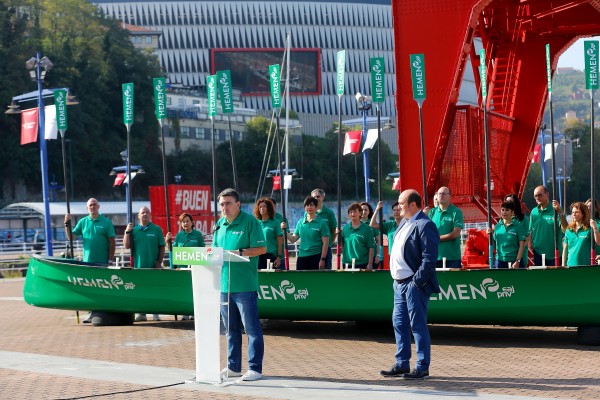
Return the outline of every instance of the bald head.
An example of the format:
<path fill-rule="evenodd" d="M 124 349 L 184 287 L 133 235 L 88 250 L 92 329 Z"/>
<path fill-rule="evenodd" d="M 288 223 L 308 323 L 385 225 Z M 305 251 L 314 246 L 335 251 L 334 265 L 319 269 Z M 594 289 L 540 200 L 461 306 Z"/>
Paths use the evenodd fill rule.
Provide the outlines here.
<path fill-rule="evenodd" d="M 413 189 L 407 189 L 400 194 L 398 202 L 399 202 L 400 217 L 403 218 L 408 219 L 420 211 L 422 203 L 421 197 L 417 191 Z"/>
<path fill-rule="evenodd" d="M 99 209 L 100 207 L 98 201 L 94 198 L 90 198 L 87 202 L 86 206 L 90 216 L 94 219 L 98 217 L 99 213 Z"/>
<path fill-rule="evenodd" d="M 151 213 L 149 208 L 144 206 L 145 207 L 140 208 L 138 215 L 138 217 L 139 221 L 142 226 L 147 226 L 151 221 Z"/>

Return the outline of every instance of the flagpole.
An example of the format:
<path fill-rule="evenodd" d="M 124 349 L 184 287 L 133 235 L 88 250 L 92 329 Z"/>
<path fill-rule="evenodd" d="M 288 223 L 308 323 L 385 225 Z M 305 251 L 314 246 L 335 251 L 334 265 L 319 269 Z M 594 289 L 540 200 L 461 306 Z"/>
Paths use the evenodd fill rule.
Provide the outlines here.
<path fill-rule="evenodd" d="M 555 141 L 553 113 L 552 91 L 551 76 L 550 49 L 549 44 L 546 44 L 546 62 L 547 72 L 548 94 L 550 117 L 550 123 L 551 155 L 552 183 L 552 201 L 556 200 L 556 187 L 557 183 L 555 153 Z M 559 261 L 559 242 L 557 237 L 558 233 L 557 228 L 558 214 L 555 208 L 553 206 L 553 222 L 554 244 L 554 252 L 555 266 Z"/>
<path fill-rule="evenodd" d="M 487 68 L 485 55 L 485 51 L 483 48 L 480 53 L 480 73 L 481 91 L 483 112 L 484 132 L 484 151 L 485 161 L 486 183 L 486 195 L 487 227 L 488 232 L 490 232 L 492 228 L 491 189 L 490 165 L 489 146 L 489 136 L 487 112 Z M 493 267 L 493 236 L 491 232 L 488 236 L 489 265 L 491 270 Z"/>
<path fill-rule="evenodd" d="M 159 126 L 159 131 L 161 139 L 162 147 L 163 184 L 165 204 L 166 226 L 167 232 L 171 232 L 171 220 L 168 190 L 168 174 L 166 158 L 165 139 L 163 125 L 163 120 L 166 116 L 166 78 L 162 77 L 153 78 L 155 108 L 155 112 Z M 171 253 L 172 247 L 172 239 L 167 240 L 167 251 Z"/>
<path fill-rule="evenodd" d="M 218 220 L 217 201 L 217 184 L 216 161 L 216 155 L 215 132 L 215 127 L 214 120 L 213 116 L 210 116 L 211 124 L 211 141 L 212 163 L 212 175 L 213 197 L 214 221 L 215 228 Z"/>
<path fill-rule="evenodd" d="M 341 210 L 341 199 L 342 195 L 341 174 L 342 164 L 343 142 L 342 115 L 342 99 L 345 89 L 345 49 L 337 52 L 337 83 L 338 105 L 338 150 L 337 173 L 337 229 L 338 233 L 336 249 L 337 261 L 337 270 L 341 269 L 341 261 L 342 257 L 341 250 L 341 223 L 342 219 Z"/>
<path fill-rule="evenodd" d="M 378 147 L 378 201 L 381 202 L 383 201 L 382 188 L 382 157 L 381 126 L 381 111 L 377 102 L 376 106 L 377 122 L 377 131 L 378 139 L 377 137 Z M 380 227 L 379 232 L 380 236 L 379 255 L 379 260 L 380 260 L 378 269 L 383 269 L 384 258 L 383 245 L 383 207 L 381 207 L 378 212 L 379 214 Z"/>
<path fill-rule="evenodd" d="M 594 112 L 594 91 L 599 88 L 597 70 L 599 54 L 599 41 L 595 40 L 593 41 L 584 41 L 584 48 L 586 83 L 586 87 L 590 92 L 590 136 L 590 188 L 591 194 L 590 219 L 594 219 L 596 207 L 595 206 L 595 137 L 594 127 L 595 123 Z M 590 265 L 595 265 L 595 248 L 594 231 L 590 236 Z"/>
<path fill-rule="evenodd" d="M 238 180 L 236 162 L 234 142 L 233 134 L 231 124 L 230 118 L 229 116 L 227 117 L 229 133 L 230 141 L 230 148 L 232 167 L 233 178 L 234 186 L 235 190 L 239 192 Z"/>

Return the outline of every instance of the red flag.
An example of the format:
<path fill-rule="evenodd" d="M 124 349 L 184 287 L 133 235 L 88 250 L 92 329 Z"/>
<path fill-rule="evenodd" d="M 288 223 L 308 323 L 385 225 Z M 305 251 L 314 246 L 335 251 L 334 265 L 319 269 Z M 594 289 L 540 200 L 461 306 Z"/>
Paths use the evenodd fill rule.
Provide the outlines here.
<path fill-rule="evenodd" d="M 21 138 L 21 145 L 37 142 L 38 132 L 38 108 L 33 109 L 27 110 L 22 112 Z"/>
<path fill-rule="evenodd" d="M 541 144 L 536 144 L 534 148 L 533 154 L 532 163 L 536 163 L 540 161 L 541 155 Z"/>
<path fill-rule="evenodd" d="M 394 178 L 393 187 L 392 185 L 392 190 L 400 190 L 400 178 Z"/>
<path fill-rule="evenodd" d="M 126 177 L 126 174 L 124 173 L 117 173 L 117 175 L 114 182 L 113 187 L 116 186 L 118 186 L 122 184 Z"/>
<path fill-rule="evenodd" d="M 350 154 L 357 154 L 360 150 L 362 135 L 362 131 L 348 131 L 345 135 L 345 140 L 343 152 L 343 155 Z"/>
<path fill-rule="evenodd" d="M 280 176 L 273 176 L 273 190 L 280 190 Z"/>

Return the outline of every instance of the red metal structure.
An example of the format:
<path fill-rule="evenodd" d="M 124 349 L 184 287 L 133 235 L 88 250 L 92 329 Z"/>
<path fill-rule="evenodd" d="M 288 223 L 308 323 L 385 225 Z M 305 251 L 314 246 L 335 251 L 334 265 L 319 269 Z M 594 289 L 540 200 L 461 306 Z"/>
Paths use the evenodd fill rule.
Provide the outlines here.
<path fill-rule="evenodd" d="M 448 186 L 453 194 L 453 202 L 461 204 L 466 220 L 485 220 L 486 203 L 482 109 L 476 107 L 456 105 L 468 57 L 472 60 L 480 106 L 482 101 L 479 86 L 479 58 L 472 41 L 478 36 L 486 51 L 488 90 L 487 98 L 491 164 L 492 202 L 496 203 L 507 193 L 522 195 L 547 97 L 545 45 L 550 44 L 553 71 L 561 53 L 578 38 L 600 34 L 600 0 L 392 0 L 396 62 L 399 162 L 401 188 L 422 190 L 421 159 L 419 148 L 419 130 L 418 109 L 412 97 L 409 55 L 422 52 L 425 56 L 427 98 L 423 105 L 427 191 L 430 199 L 439 186 Z"/>

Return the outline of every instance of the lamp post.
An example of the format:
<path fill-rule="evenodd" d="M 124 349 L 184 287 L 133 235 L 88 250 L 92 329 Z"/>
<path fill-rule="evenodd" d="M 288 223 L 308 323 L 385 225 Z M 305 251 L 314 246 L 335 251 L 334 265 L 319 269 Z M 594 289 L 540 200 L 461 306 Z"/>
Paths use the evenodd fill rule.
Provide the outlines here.
<path fill-rule="evenodd" d="M 363 117 L 363 122 L 362 143 L 364 146 L 367 136 L 367 111 L 371 110 L 372 104 L 372 100 L 371 96 L 365 96 L 358 92 L 357 91 L 355 98 L 358 104 L 358 110 L 362 111 Z M 365 201 L 370 203 L 370 196 L 369 173 L 369 159 L 367 151 L 363 151 L 363 170 L 364 174 L 365 196 Z"/>
<path fill-rule="evenodd" d="M 52 62 L 45 56 L 41 58 L 38 52 L 35 57 L 33 57 L 26 62 L 26 67 L 30 72 L 31 78 L 37 81 L 38 91 L 37 95 L 38 117 L 38 134 L 40 145 L 41 173 L 42 177 L 42 191 L 44 207 L 45 242 L 46 250 L 47 256 L 53 256 L 52 240 L 51 219 L 49 203 L 48 162 L 47 164 L 47 150 L 46 141 L 44 137 L 44 130 L 45 116 L 43 96 L 43 81 L 47 73 L 53 66 Z"/>

